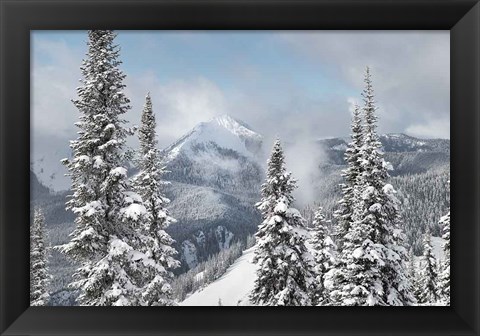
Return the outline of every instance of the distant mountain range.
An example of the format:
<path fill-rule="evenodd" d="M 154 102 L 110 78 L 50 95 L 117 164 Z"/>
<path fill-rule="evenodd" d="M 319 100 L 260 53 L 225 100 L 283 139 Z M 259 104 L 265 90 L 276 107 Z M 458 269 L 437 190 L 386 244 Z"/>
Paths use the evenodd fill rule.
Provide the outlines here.
<path fill-rule="evenodd" d="M 165 177 L 170 183 L 165 192 L 171 200 L 170 212 L 178 221 L 169 228 L 179 250 L 183 270 L 190 268 L 238 240 L 244 240 L 249 235 L 254 233 L 261 219 L 254 205 L 260 199 L 260 186 L 264 179 L 265 158 L 272 144 L 264 144 L 263 137 L 246 124 L 226 115 L 199 124 L 164 150 L 163 154 L 168 172 Z M 387 134 L 380 137 L 386 158 L 392 165 L 393 180 L 405 190 L 398 190 L 401 196 L 407 190 L 416 195 L 426 189 L 424 202 L 432 202 L 434 197 L 440 199 L 442 203 L 433 212 L 432 222 L 448 206 L 445 188 L 438 187 L 435 183 L 441 183 L 448 178 L 450 163 L 450 141 L 442 139 L 419 139 L 402 134 Z M 344 166 L 344 154 L 349 138 L 332 138 L 330 139 L 312 140 L 314 151 L 323 152 L 322 161 L 317 163 L 318 169 L 312 172 L 311 183 L 318 204 L 322 205 L 331 217 L 339 196 L 340 173 Z M 55 166 L 44 161 L 43 167 L 40 162 L 33 162 L 31 174 L 32 205 L 38 204 L 45 208 L 47 225 L 55 238 L 51 242 L 57 244 L 68 240 L 68 234 L 73 228 L 73 215 L 63 209 L 69 191 L 53 192 L 44 186 L 52 185 L 51 173 L 45 171 L 46 167 Z M 423 227 L 428 224 L 416 222 L 422 216 L 417 208 L 428 207 L 428 203 L 416 205 L 412 211 L 412 201 L 406 206 L 414 215 L 407 214 L 410 221 L 407 226 Z M 433 181 L 420 189 L 411 183 L 411 176 L 416 176 L 426 181 Z M 54 255 L 54 268 L 66 267 L 62 256 Z M 64 281 L 60 281 L 56 283 L 60 288 Z M 43 168 L 43 174 L 36 173 Z M 62 157 L 54 158 L 58 162 Z M 292 145 L 286 142 L 285 147 Z M 62 183 L 52 183 L 58 186 Z"/>
<path fill-rule="evenodd" d="M 450 165 L 450 140 L 442 139 L 420 139 L 399 133 L 381 135 L 380 140 L 382 144 L 385 155 L 385 159 L 393 165 L 389 175 L 395 176 L 409 174 L 415 174 L 425 172 L 432 169 L 442 169 Z M 319 140 L 317 142 L 326 152 L 328 157 L 327 164 L 344 165 L 344 153 L 350 140 L 347 138 L 332 138 Z"/>

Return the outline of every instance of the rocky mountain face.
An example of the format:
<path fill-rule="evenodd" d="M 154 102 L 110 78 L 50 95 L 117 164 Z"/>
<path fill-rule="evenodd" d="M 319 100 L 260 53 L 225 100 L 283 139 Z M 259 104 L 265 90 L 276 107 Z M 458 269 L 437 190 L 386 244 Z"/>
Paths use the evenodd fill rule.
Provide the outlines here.
<path fill-rule="evenodd" d="M 171 202 L 169 206 L 170 212 L 177 221 L 169 227 L 168 231 L 176 241 L 176 245 L 182 265 L 180 272 L 192 267 L 223 249 L 255 232 L 261 218 L 254 205 L 260 198 L 260 186 L 264 179 L 265 156 L 272 145 L 263 143 L 263 137 L 245 124 L 225 115 L 199 124 L 162 152 L 168 172 L 165 177 L 170 182 L 165 191 Z M 441 139 L 423 140 L 400 134 L 386 134 L 381 137 L 385 157 L 391 164 L 392 183 L 397 190 L 402 203 L 402 212 L 409 241 L 415 247 L 426 225 L 431 226 L 434 234 L 439 232 L 436 222 L 449 205 L 449 194 L 445 185 L 449 178 L 450 160 L 450 141 Z M 341 171 L 344 167 L 344 154 L 349 138 L 333 138 L 314 141 L 313 150 L 323 154 L 308 183 L 312 188 L 315 205 L 322 205 L 330 219 L 340 195 Z M 68 234 L 73 230 L 73 214 L 64 208 L 68 192 L 53 192 L 43 185 L 48 185 L 41 177 L 51 175 L 46 172 L 39 176 L 32 170 L 31 175 L 32 205 L 39 205 L 44 208 L 52 246 L 68 241 Z M 72 266 L 62 255 L 52 251 L 51 266 L 52 272 L 57 275 L 53 285 L 60 298 L 66 295 L 61 290 L 68 281 Z M 303 212 L 307 218 L 314 204 L 306 206 Z"/>

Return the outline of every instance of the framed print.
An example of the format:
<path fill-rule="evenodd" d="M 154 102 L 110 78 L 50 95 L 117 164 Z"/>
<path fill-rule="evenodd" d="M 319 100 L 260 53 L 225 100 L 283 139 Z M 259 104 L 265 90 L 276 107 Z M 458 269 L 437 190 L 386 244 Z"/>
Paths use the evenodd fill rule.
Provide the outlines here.
<path fill-rule="evenodd" d="M 2 1 L 1 125 L 2 129 L 1 222 L 1 333 L 7 335 L 40 334 L 356 334 L 363 333 L 477 335 L 480 298 L 478 293 L 479 241 L 478 202 L 480 5 L 475 1 L 348 1 L 334 2 L 244 1 L 90 1 Z"/>

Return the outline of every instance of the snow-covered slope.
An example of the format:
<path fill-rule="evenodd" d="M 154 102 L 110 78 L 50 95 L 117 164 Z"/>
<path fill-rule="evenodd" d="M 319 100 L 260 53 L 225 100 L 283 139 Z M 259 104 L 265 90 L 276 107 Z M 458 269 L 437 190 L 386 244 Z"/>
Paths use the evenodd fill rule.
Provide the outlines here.
<path fill-rule="evenodd" d="M 250 305 L 248 298 L 249 294 L 253 288 L 254 282 L 256 275 L 256 265 L 252 263 L 254 247 L 244 251 L 241 257 L 233 264 L 229 268 L 224 275 L 203 289 L 196 292 L 179 304 L 182 306 L 218 306 L 220 301 L 223 306 L 243 306 Z"/>
<path fill-rule="evenodd" d="M 444 252 L 443 248 L 446 241 L 440 237 L 432 237 L 431 240 L 432 247 L 432 251 L 433 255 L 438 259 L 436 260 L 443 260 L 444 258 Z"/>
<path fill-rule="evenodd" d="M 222 277 L 208 285 L 204 288 L 192 294 L 179 305 L 186 306 L 219 306 L 219 299 L 222 305 L 227 306 L 235 306 L 239 305 L 243 306 L 250 305 L 248 297 L 253 288 L 256 275 L 256 265 L 251 262 L 254 254 L 254 247 L 244 251 L 242 255 L 235 263 L 231 265 L 227 271 Z M 432 251 L 437 260 L 443 260 L 444 256 L 443 251 L 443 246 L 446 241 L 439 237 L 432 237 Z M 421 257 L 415 257 L 415 265 L 418 269 L 420 266 Z"/>

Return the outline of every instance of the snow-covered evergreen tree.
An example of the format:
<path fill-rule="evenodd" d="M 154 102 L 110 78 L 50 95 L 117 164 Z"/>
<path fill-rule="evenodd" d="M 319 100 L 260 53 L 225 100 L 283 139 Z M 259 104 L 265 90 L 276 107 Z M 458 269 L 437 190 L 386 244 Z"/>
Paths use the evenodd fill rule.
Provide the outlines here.
<path fill-rule="evenodd" d="M 314 252 L 315 268 L 316 274 L 314 289 L 314 295 L 312 300 L 314 305 L 325 305 L 329 303 L 329 294 L 324 284 L 326 275 L 335 264 L 335 256 L 336 246 L 330 237 L 328 236 L 325 218 L 322 208 L 321 207 L 315 212 L 315 216 L 313 222 L 313 232 L 311 242 L 311 247 Z"/>
<path fill-rule="evenodd" d="M 450 305 L 450 211 L 446 215 L 441 218 L 439 223 L 442 228 L 443 233 L 442 238 L 446 240 L 443 248 L 444 252 L 444 259 L 441 265 L 441 271 L 439 275 L 439 281 L 438 285 L 439 289 L 439 294 L 440 298 L 445 305 Z"/>
<path fill-rule="evenodd" d="M 396 192 L 391 184 L 386 184 L 383 189 L 383 192 L 386 197 L 386 202 L 383 206 L 386 211 L 388 220 L 385 224 L 386 228 L 386 234 L 382 238 L 382 242 L 386 249 L 384 253 L 387 262 L 383 270 L 384 287 L 386 288 L 386 301 L 388 305 L 402 306 L 405 305 L 412 305 L 416 303 L 416 299 L 414 295 L 408 274 L 408 265 L 410 257 L 406 249 L 406 236 L 400 227 L 400 218 L 398 206 L 399 202 L 395 194 Z"/>
<path fill-rule="evenodd" d="M 416 301 L 418 302 L 420 294 L 420 283 L 419 279 L 420 279 L 419 271 L 415 265 L 415 256 L 412 247 L 409 251 L 409 252 L 408 275 L 410 283 L 411 288 L 411 292 L 413 295 Z"/>
<path fill-rule="evenodd" d="M 421 267 L 420 278 L 420 285 L 419 302 L 423 304 L 436 304 L 439 298 L 438 291 L 438 282 L 437 263 L 432 251 L 431 238 L 431 234 L 429 228 L 424 236 L 424 249 Z"/>
<path fill-rule="evenodd" d="M 47 248 L 45 245 L 45 219 L 42 210 L 37 207 L 34 211 L 34 217 L 30 232 L 30 306 L 43 306 L 47 304 L 49 300 L 49 294 L 48 289 L 50 277 L 48 272 L 47 263 Z"/>
<path fill-rule="evenodd" d="M 162 193 L 162 189 L 166 182 L 162 180 L 164 168 L 161 164 L 156 138 L 156 120 L 153 112 L 150 94 L 148 93 L 141 118 L 141 125 L 138 131 L 140 146 L 138 162 L 139 173 L 135 177 L 133 183 L 135 191 L 142 197 L 143 203 L 150 216 L 142 223 L 141 232 L 141 238 L 142 242 L 140 247 L 147 256 L 151 256 L 156 263 L 144 273 L 144 281 L 146 287 L 142 294 L 146 305 L 173 305 L 171 284 L 173 277 L 171 270 L 179 266 L 179 262 L 173 257 L 178 253 L 171 245 L 175 242 L 165 230 L 174 220 L 169 214 L 166 208 L 169 201 Z"/>
<path fill-rule="evenodd" d="M 409 251 L 409 258 L 408 269 L 408 273 L 411 279 L 413 279 L 415 276 L 416 272 L 414 256 L 413 248 L 412 247 Z M 413 286 L 413 281 L 411 281 L 411 282 Z"/>
<path fill-rule="evenodd" d="M 71 241 L 58 248 L 81 265 L 74 274 L 74 280 L 70 286 L 81 291 L 77 301 L 82 305 L 142 305 L 139 286 L 143 273 L 143 265 L 149 264 L 151 259 L 136 249 L 140 243 L 138 233 L 139 225 L 148 215 L 140 197 L 131 191 L 126 169 L 123 165 L 125 161 L 124 149 L 126 138 L 129 132 L 122 117 L 130 108 L 128 99 L 123 92 L 125 88 L 124 81 L 125 75 L 120 71 L 119 48 L 114 44 L 115 32 L 108 30 L 90 30 L 88 34 L 88 53 L 81 69 L 83 75 L 82 86 L 77 89 L 78 99 L 73 101 L 80 113 L 79 120 L 76 125 L 79 129 L 77 139 L 70 142 L 73 156 L 71 160 L 63 160 L 71 177 L 73 194 L 66 206 L 76 214 L 75 222 L 76 227 L 71 236 Z"/>
<path fill-rule="evenodd" d="M 357 161 L 360 165 L 360 170 L 350 195 L 353 207 L 349 228 L 343 240 L 342 250 L 336 270 L 328 275 L 329 281 L 334 289 L 331 293 L 332 303 L 342 305 L 410 305 L 416 302 L 411 292 L 407 271 L 408 254 L 404 246 L 404 236 L 399 227 L 398 201 L 395 196 L 395 190 L 387 181 L 389 177 L 387 169 L 389 165 L 383 158 L 380 141 L 376 129 L 377 121 L 373 87 L 369 68 L 367 67 L 365 77 L 365 88 L 362 94 L 364 102 L 363 112 L 365 121 L 362 138 Z"/>
<path fill-rule="evenodd" d="M 336 229 L 336 240 L 340 248 L 344 237 L 347 233 L 352 220 L 353 206 L 353 190 L 357 183 L 357 178 L 361 171 L 360 156 L 360 152 L 363 140 L 363 129 L 361 111 L 359 106 L 355 105 L 351 123 L 351 138 L 352 140 L 348 145 L 345 155 L 345 161 L 348 167 L 341 172 L 345 182 L 341 184 L 342 192 L 342 198 L 339 202 L 340 208 L 335 213 L 335 218 L 337 222 Z"/>
<path fill-rule="evenodd" d="M 298 210 L 292 207 L 293 199 L 292 192 L 295 187 L 295 180 L 291 177 L 291 173 L 286 171 L 283 152 L 279 139 L 274 145 L 268 164 L 266 181 L 262 186 L 262 199 L 257 205 L 263 215 L 264 221 L 259 226 L 256 236 L 256 242 L 254 262 L 258 264 L 257 277 L 250 298 L 252 303 L 260 305 L 273 306 L 307 306 L 312 305 L 312 293 L 314 282 L 314 261 L 305 244 L 309 236 L 305 226 L 305 222 Z"/>
<path fill-rule="evenodd" d="M 362 94 L 364 102 L 365 125 L 363 143 L 360 153 L 362 170 L 357 183 L 363 187 L 362 199 L 363 207 L 362 221 L 370 224 L 373 230 L 371 239 L 383 253 L 377 261 L 378 265 L 382 267 L 382 275 L 384 296 L 383 301 L 388 305 L 410 305 L 416 302 L 411 292 L 407 272 L 408 254 L 405 248 L 405 236 L 400 228 L 399 203 L 396 197 L 396 192 L 392 185 L 387 182 L 389 177 L 388 170 L 389 164 L 384 160 L 378 135 L 376 131 L 377 123 L 375 100 L 370 71 L 367 66 L 365 77 L 365 88 Z"/>
<path fill-rule="evenodd" d="M 440 225 L 432 225 L 439 218 L 447 213 L 449 208 L 450 198 L 449 192 L 445 185 L 448 184 L 449 174 L 449 169 L 432 169 L 418 174 L 398 176 L 391 178 L 392 183 L 398 192 L 398 197 L 402 202 L 400 207 L 402 222 L 402 226 L 407 236 L 407 244 L 413 248 L 416 255 L 421 255 L 423 252 L 423 235 L 428 224 L 432 230 L 432 235 L 438 236 L 442 236 Z"/>
<path fill-rule="evenodd" d="M 382 276 L 382 267 L 385 265 L 382 245 L 374 242 L 373 238 L 374 234 L 374 228 L 371 222 L 367 220 L 363 220 L 363 213 L 361 188 L 354 188 L 354 210 L 352 216 L 352 221 L 348 231 L 344 238 L 342 249 L 335 268 L 328 272 L 326 278 L 327 287 L 330 291 L 330 299 L 332 305 L 350 306 L 363 306 L 386 305 Z"/>

